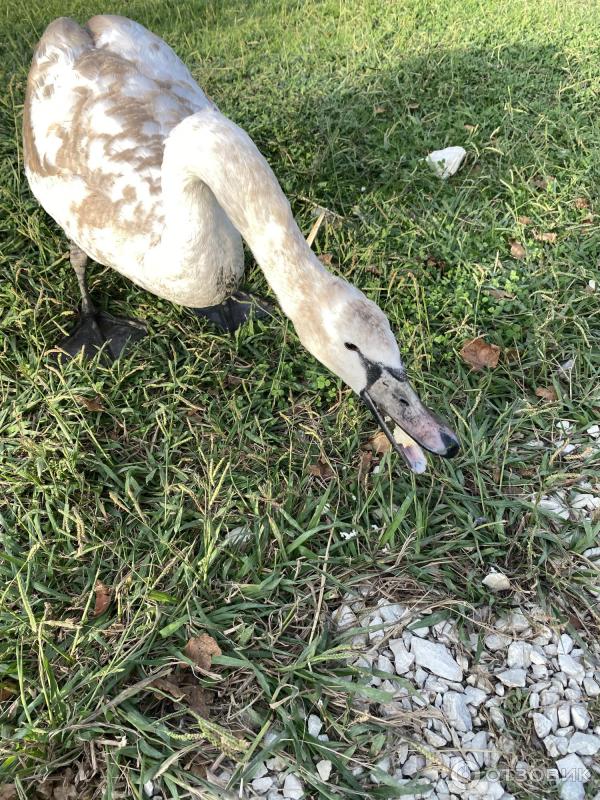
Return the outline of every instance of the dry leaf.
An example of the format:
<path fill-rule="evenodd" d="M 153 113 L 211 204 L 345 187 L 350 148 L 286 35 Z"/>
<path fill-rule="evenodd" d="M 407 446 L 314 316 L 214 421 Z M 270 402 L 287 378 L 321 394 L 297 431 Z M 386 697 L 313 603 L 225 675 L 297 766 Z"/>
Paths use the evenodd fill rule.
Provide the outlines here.
<path fill-rule="evenodd" d="M 537 188 L 542 190 L 546 190 L 551 182 L 555 180 L 554 176 L 547 176 L 545 177 L 541 176 L 537 176 L 532 179 L 532 184 Z"/>
<path fill-rule="evenodd" d="M 391 449 L 391 443 L 385 434 L 381 430 L 363 445 L 363 450 L 371 451 L 378 455 L 383 455 Z"/>
<path fill-rule="evenodd" d="M 377 105 L 373 107 L 373 113 L 377 115 L 385 113 L 385 107 L 380 105 Z"/>
<path fill-rule="evenodd" d="M 94 412 L 100 412 L 105 410 L 105 408 L 101 401 L 101 398 L 98 396 L 92 399 L 80 395 L 76 395 L 76 399 L 79 404 L 85 407 L 87 411 Z"/>
<path fill-rule="evenodd" d="M 574 203 L 576 208 L 581 209 L 586 209 L 590 207 L 590 201 L 585 197 L 579 197 L 575 199 Z"/>
<path fill-rule="evenodd" d="M 18 797 L 15 784 L 0 784 L 0 800 L 14 800 Z"/>
<path fill-rule="evenodd" d="M 474 370 L 480 370 L 486 367 L 495 368 L 498 363 L 500 352 L 500 348 L 496 345 L 488 344 L 482 336 L 466 342 L 461 349 L 460 354 L 464 361 L 471 365 Z"/>
<path fill-rule="evenodd" d="M 503 351 L 502 355 L 504 361 L 508 363 L 520 360 L 519 359 L 519 351 L 515 348 L 508 348 Z"/>
<path fill-rule="evenodd" d="M 553 232 L 542 233 L 534 231 L 533 235 L 536 240 L 545 242 L 553 244 L 557 241 L 557 234 Z"/>
<path fill-rule="evenodd" d="M 324 265 L 327 266 L 331 265 L 333 260 L 333 255 L 330 253 L 319 254 L 318 257 L 319 261 Z"/>
<path fill-rule="evenodd" d="M 556 393 L 553 387 L 537 387 L 535 390 L 535 395 L 540 398 L 546 401 L 551 402 L 555 402 L 558 398 Z"/>
<path fill-rule="evenodd" d="M 17 687 L 12 687 L 8 685 L 0 686 L 0 703 L 11 699 L 18 693 Z"/>
<path fill-rule="evenodd" d="M 471 132 L 475 131 L 477 126 L 472 124 L 464 124 L 464 129 L 470 132 Z"/>
<path fill-rule="evenodd" d="M 425 263 L 427 267 L 432 268 L 438 269 L 443 272 L 447 267 L 447 263 L 443 260 L 437 258 L 433 256 L 429 256 L 426 260 Z"/>
<path fill-rule="evenodd" d="M 184 649 L 184 654 L 199 667 L 205 670 L 210 670 L 213 656 L 220 656 L 222 652 L 215 639 L 208 634 L 204 633 L 197 637 L 194 637 L 189 640 Z"/>
<path fill-rule="evenodd" d="M 370 471 L 373 455 L 371 451 L 361 450 L 361 458 L 359 466 L 358 475 L 358 479 L 360 483 L 366 478 Z"/>
<path fill-rule="evenodd" d="M 527 225 L 532 224 L 532 220 L 530 217 L 526 216 L 519 216 L 518 218 L 518 222 L 523 225 Z"/>
<path fill-rule="evenodd" d="M 328 480 L 333 477 L 334 473 L 328 463 L 321 458 L 319 458 L 314 464 L 310 465 L 309 470 L 310 475 L 320 478 L 324 480 Z"/>
<path fill-rule="evenodd" d="M 521 259 L 525 258 L 526 254 L 526 250 L 520 242 L 514 240 L 510 240 L 510 251 L 512 256 L 517 259 Z"/>
<path fill-rule="evenodd" d="M 210 693 L 198 686 L 186 685 L 181 687 L 185 694 L 186 701 L 189 707 L 203 717 L 208 718 L 210 714 L 210 709 L 209 707 L 212 699 Z"/>
<path fill-rule="evenodd" d="M 175 699 L 180 700 L 186 695 L 183 688 L 165 678 L 158 678 L 149 685 L 153 688 L 155 688 L 169 695 Z"/>
<path fill-rule="evenodd" d="M 94 618 L 103 614 L 107 609 L 111 601 L 111 589 L 105 585 L 102 581 L 97 581 L 95 588 L 95 604 L 93 614 Z"/>
<path fill-rule="evenodd" d="M 514 299 L 516 295 L 505 290 L 492 288 L 487 290 L 488 294 L 496 299 L 502 299 L 500 300 L 509 299 Z"/>

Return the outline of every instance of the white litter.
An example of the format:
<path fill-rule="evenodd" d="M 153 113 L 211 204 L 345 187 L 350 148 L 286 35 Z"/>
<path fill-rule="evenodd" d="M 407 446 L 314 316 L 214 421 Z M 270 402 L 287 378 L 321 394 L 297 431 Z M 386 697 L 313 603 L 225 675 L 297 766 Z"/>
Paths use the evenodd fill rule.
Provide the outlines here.
<path fill-rule="evenodd" d="M 439 178 L 446 180 L 457 172 L 466 156 L 466 151 L 463 147 L 457 146 L 452 146 L 440 150 L 432 151 L 425 160 Z"/>

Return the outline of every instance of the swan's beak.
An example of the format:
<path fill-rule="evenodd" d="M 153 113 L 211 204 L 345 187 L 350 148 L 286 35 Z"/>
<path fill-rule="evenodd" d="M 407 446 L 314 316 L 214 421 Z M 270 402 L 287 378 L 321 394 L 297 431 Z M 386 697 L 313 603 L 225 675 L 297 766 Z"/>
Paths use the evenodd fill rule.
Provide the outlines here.
<path fill-rule="evenodd" d="M 460 446 L 455 433 L 438 417 L 424 406 L 402 371 L 383 367 L 372 375 L 373 379 L 359 395 L 371 411 L 396 451 L 402 455 L 413 472 L 420 473 L 426 471 L 427 461 L 423 449 L 446 458 L 452 458 L 459 452 Z M 393 434 L 386 421 L 386 417 L 391 419 L 397 428 Z"/>

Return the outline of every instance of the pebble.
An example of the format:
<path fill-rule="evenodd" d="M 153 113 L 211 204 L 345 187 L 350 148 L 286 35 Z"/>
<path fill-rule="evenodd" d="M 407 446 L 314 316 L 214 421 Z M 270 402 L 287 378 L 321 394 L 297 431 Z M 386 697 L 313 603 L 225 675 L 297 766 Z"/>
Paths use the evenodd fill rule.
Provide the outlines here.
<path fill-rule="evenodd" d="M 323 723 L 319 717 L 313 714 L 310 714 L 307 720 L 307 729 L 309 734 L 315 737 L 317 737 L 322 729 Z"/>
<path fill-rule="evenodd" d="M 579 781 L 584 782 L 589 780 L 590 774 L 581 758 L 577 755 L 573 753 L 568 755 L 556 761 L 556 765 L 560 776 L 568 782 L 575 782 Z"/>
<path fill-rule="evenodd" d="M 320 776 L 323 781 L 328 781 L 331 774 L 332 768 L 332 762 L 328 760 L 321 760 L 316 764 L 316 768 Z"/>
<path fill-rule="evenodd" d="M 443 696 L 442 706 L 449 725 L 458 731 L 468 731 L 472 730 L 472 719 L 467 705 L 465 695 L 453 691 L 449 691 Z"/>
<path fill-rule="evenodd" d="M 402 767 L 402 774 L 407 777 L 413 777 L 422 770 L 426 763 L 426 759 L 421 754 L 411 754 L 406 760 Z"/>
<path fill-rule="evenodd" d="M 600 696 L 600 686 L 593 678 L 587 677 L 583 679 L 583 687 L 588 697 L 593 698 Z"/>
<path fill-rule="evenodd" d="M 489 589 L 496 592 L 509 590 L 511 587 L 510 581 L 504 574 L 496 572 L 492 572 L 485 577 L 482 582 Z"/>
<path fill-rule="evenodd" d="M 467 686 L 464 692 L 467 703 L 472 706 L 476 708 L 480 706 L 484 701 L 487 697 L 487 693 L 482 690 L 471 686 Z"/>
<path fill-rule="evenodd" d="M 300 800 L 304 795 L 304 790 L 302 782 L 292 772 L 286 776 L 283 787 L 283 796 L 292 800 Z"/>
<path fill-rule="evenodd" d="M 552 722 L 546 715 L 538 713 L 533 713 L 533 721 L 535 732 L 540 739 L 545 739 L 550 733 L 552 729 Z"/>
<path fill-rule="evenodd" d="M 485 645 L 488 650 L 493 651 L 503 650 L 509 645 L 512 640 L 510 636 L 498 633 L 493 633 L 486 636 L 484 640 Z"/>
<path fill-rule="evenodd" d="M 526 684 L 526 673 L 524 669 L 510 669 L 502 672 L 497 675 L 504 685 L 510 688 L 517 687 L 524 687 Z"/>
<path fill-rule="evenodd" d="M 414 654 L 408 651 L 407 647 L 402 639 L 393 639 L 388 642 L 388 645 L 394 656 L 396 674 L 403 675 L 409 671 L 415 659 Z"/>
<path fill-rule="evenodd" d="M 439 677 L 448 679 L 448 680 L 461 682 L 463 679 L 463 671 L 456 661 L 452 656 L 445 645 L 432 642 L 426 639 L 414 638 L 411 643 L 411 650 L 415 658 L 416 664 L 432 672 Z"/>
<path fill-rule="evenodd" d="M 578 731 L 574 733 L 569 742 L 568 747 L 568 752 L 580 755 L 595 755 L 600 749 L 600 736 L 593 734 L 587 734 Z"/>
<path fill-rule="evenodd" d="M 578 662 L 569 654 L 559 653 L 558 656 L 558 661 L 561 671 L 565 673 L 568 677 L 573 677 L 578 683 L 582 683 L 585 676 L 585 671 L 582 665 Z"/>
<path fill-rule="evenodd" d="M 575 727 L 579 730 L 586 730 L 590 723 L 590 714 L 584 706 L 580 705 L 573 705 L 571 708 L 571 718 Z"/>
<path fill-rule="evenodd" d="M 259 794 L 265 794 L 272 786 L 275 780 L 269 776 L 265 776 L 254 779 L 251 783 L 253 790 Z"/>

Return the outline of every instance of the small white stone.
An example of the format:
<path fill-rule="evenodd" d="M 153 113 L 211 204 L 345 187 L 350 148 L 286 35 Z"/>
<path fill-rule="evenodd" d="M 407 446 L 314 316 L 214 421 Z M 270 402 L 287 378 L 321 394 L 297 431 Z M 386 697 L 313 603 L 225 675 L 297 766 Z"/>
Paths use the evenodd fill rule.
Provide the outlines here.
<path fill-rule="evenodd" d="M 333 620 L 339 630 L 342 630 L 353 627 L 357 625 L 357 617 L 349 605 L 342 605 L 333 613 Z"/>
<path fill-rule="evenodd" d="M 148 781 L 144 783 L 143 788 L 144 793 L 147 797 L 151 797 L 154 795 L 155 791 L 154 784 L 152 780 L 148 780 Z"/>
<path fill-rule="evenodd" d="M 369 632 L 368 634 L 370 641 L 375 642 L 380 640 L 384 638 L 385 633 L 384 628 L 384 623 L 382 617 L 378 614 L 376 614 L 371 617 L 369 624 Z"/>
<path fill-rule="evenodd" d="M 408 609 L 400 604 L 387 604 L 387 601 L 385 601 L 379 605 L 379 613 L 384 621 L 388 623 L 396 623 L 403 619 L 408 613 Z"/>
<path fill-rule="evenodd" d="M 571 716 L 571 709 L 569 703 L 561 703 L 557 709 L 558 723 L 559 727 L 563 728 L 568 726 L 570 722 Z"/>
<path fill-rule="evenodd" d="M 511 587 L 510 581 L 504 574 L 497 572 L 492 572 L 483 579 L 482 583 L 492 591 L 496 592 L 509 590 Z"/>
<path fill-rule="evenodd" d="M 457 172 L 461 165 L 466 155 L 466 150 L 460 146 L 451 146 L 443 149 L 430 152 L 426 159 L 427 163 L 439 178 L 446 180 Z"/>
<path fill-rule="evenodd" d="M 424 732 L 424 737 L 427 742 L 433 747 L 437 749 L 442 748 L 446 746 L 446 740 L 440 735 L 431 730 L 427 729 Z"/>
<path fill-rule="evenodd" d="M 393 639 L 388 642 L 388 645 L 394 656 L 395 668 L 397 674 L 402 675 L 408 672 L 415 659 L 413 653 L 409 652 L 403 640 L 404 639 Z"/>
<path fill-rule="evenodd" d="M 320 776 L 323 781 L 328 781 L 331 774 L 332 768 L 332 762 L 328 760 L 320 760 L 316 765 L 317 770 Z"/>
<path fill-rule="evenodd" d="M 390 757 L 384 757 L 376 762 L 374 766 L 382 772 L 389 773 L 391 764 Z M 370 775 L 370 780 L 374 783 L 379 784 L 381 781 L 378 775 L 373 772 Z"/>
<path fill-rule="evenodd" d="M 573 705 L 571 708 L 571 718 L 574 726 L 579 730 L 586 730 L 591 723 L 590 715 L 584 705 Z"/>
<path fill-rule="evenodd" d="M 319 717 L 313 714 L 310 714 L 307 721 L 307 729 L 309 734 L 315 737 L 317 737 L 319 734 L 323 725 L 323 723 Z"/>
<path fill-rule="evenodd" d="M 559 795 L 561 800 L 584 800 L 585 796 L 585 791 L 584 784 L 580 781 L 575 781 L 567 780 L 560 785 Z"/>
<path fill-rule="evenodd" d="M 518 687 L 524 687 L 526 684 L 526 672 L 522 669 L 508 669 L 496 675 L 502 683 L 509 688 Z"/>
<path fill-rule="evenodd" d="M 404 763 L 402 770 L 403 775 L 407 777 L 412 777 L 418 773 L 425 766 L 426 762 L 425 758 L 419 754 L 411 754 Z"/>
<path fill-rule="evenodd" d="M 495 707 L 490 707 L 489 712 L 490 718 L 495 727 L 499 730 L 504 730 L 506 726 L 505 720 L 503 715 L 499 708 Z"/>
<path fill-rule="evenodd" d="M 292 800 L 300 800 L 304 795 L 304 790 L 303 785 L 296 775 L 289 773 L 285 779 L 283 787 L 283 796 Z"/>
<path fill-rule="evenodd" d="M 484 766 L 486 753 L 488 749 L 488 744 L 487 733 L 484 731 L 478 731 L 468 743 L 466 746 L 467 751 L 472 754 L 476 762 L 480 768 Z"/>
<path fill-rule="evenodd" d="M 509 636 L 499 633 L 500 634 L 493 633 L 488 635 L 484 638 L 484 642 L 487 649 L 493 652 L 506 649 L 512 640 Z"/>
<path fill-rule="evenodd" d="M 394 666 L 388 657 L 382 654 L 378 654 L 377 669 L 382 672 L 390 674 L 394 674 Z"/>
<path fill-rule="evenodd" d="M 559 771 L 560 776 L 567 781 L 587 781 L 590 777 L 590 773 L 579 756 L 575 754 L 570 754 L 561 759 L 557 760 L 556 765 Z"/>
<path fill-rule="evenodd" d="M 531 663 L 531 655 L 532 645 L 523 641 L 513 641 L 509 646 L 507 656 L 507 663 L 509 668 L 517 668 L 521 669 L 529 667 Z"/>
<path fill-rule="evenodd" d="M 573 640 L 568 634 L 564 633 L 559 637 L 558 648 L 558 652 L 567 654 L 570 653 L 573 647 Z"/>
<path fill-rule="evenodd" d="M 254 791 L 259 794 L 265 794 L 272 786 L 274 781 L 272 777 L 268 776 L 264 776 L 252 780 L 251 784 Z"/>
<path fill-rule="evenodd" d="M 465 696 L 453 691 L 448 691 L 443 698 L 442 705 L 444 712 L 449 724 L 457 731 L 468 731 L 472 730 L 472 719 L 466 701 Z"/>
<path fill-rule="evenodd" d="M 277 755 L 266 760 L 265 764 L 269 770 L 276 772 L 281 772 L 285 769 L 287 765 L 284 759 Z"/>
<path fill-rule="evenodd" d="M 587 428 L 587 432 L 591 437 L 596 438 L 600 438 L 600 425 L 596 424 L 595 424 Z"/>
<path fill-rule="evenodd" d="M 463 679 L 463 671 L 446 647 L 446 646 L 440 643 L 435 643 L 424 639 L 414 638 L 411 643 L 411 650 L 415 657 L 416 664 L 447 680 L 461 682 Z"/>
<path fill-rule="evenodd" d="M 471 686 L 467 686 L 464 692 L 467 703 L 471 706 L 477 708 L 484 702 L 487 697 L 487 693 L 482 690 Z"/>
<path fill-rule="evenodd" d="M 533 722 L 536 733 L 539 738 L 544 740 L 549 735 L 552 729 L 552 724 L 550 719 L 543 714 L 537 713 L 533 713 Z"/>
<path fill-rule="evenodd" d="M 571 655 L 567 654 L 559 653 L 558 658 L 559 665 L 561 669 L 567 676 L 572 677 L 579 683 L 582 683 L 585 676 L 585 671 L 582 665 L 574 659 Z"/>
<path fill-rule="evenodd" d="M 529 705 L 530 709 L 536 709 L 540 707 L 540 698 L 539 693 L 535 692 L 531 692 L 529 696 Z"/>
<path fill-rule="evenodd" d="M 583 756 L 594 755 L 600 750 L 600 736 L 579 732 L 574 733 L 569 742 L 568 747 L 568 753 L 576 753 Z"/>
<path fill-rule="evenodd" d="M 591 698 L 598 697 L 600 694 L 600 686 L 594 679 L 590 677 L 586 677 L 583 681 L 583 687 L 587 696 Z"/>

